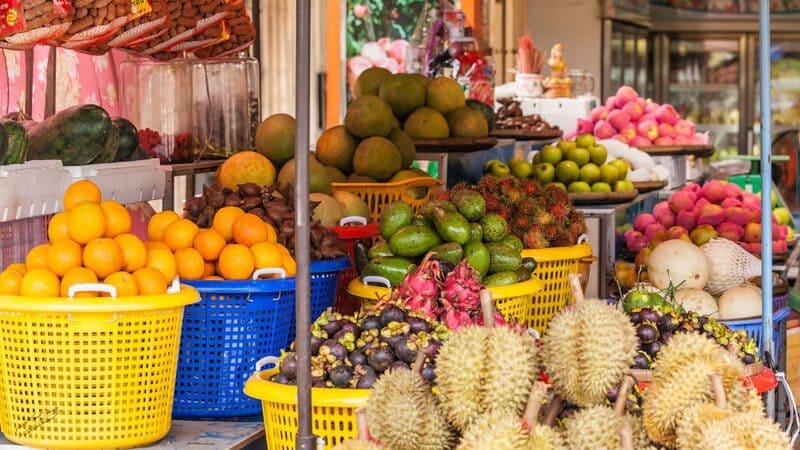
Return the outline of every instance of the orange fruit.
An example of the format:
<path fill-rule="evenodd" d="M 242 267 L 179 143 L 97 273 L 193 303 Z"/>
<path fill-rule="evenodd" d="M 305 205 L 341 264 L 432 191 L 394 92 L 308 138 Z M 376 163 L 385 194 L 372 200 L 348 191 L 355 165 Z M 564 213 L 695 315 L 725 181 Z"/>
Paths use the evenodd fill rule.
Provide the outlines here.
<path fill-rule="evenodd" d="M 138 287 L 139 295 L 153 295 L 166 293 L 167 287 L 167 282 L 163 275 L 159 270 L 148 267 L 147 267 L 136 270 L 132 275 Z"/>
<path fill-rule="evenodd" d="M 81 202 L 89 202 L 99 204 L 102 199 L 102 194 L 96 184 L 88 180 L 80 180 L 70 185 L 65 192 L 63 200 L 65 211 L 70 211 Z"/>
<path fill-rule="evenodd" d="M 233 237 L 232 231 L 233 223 L 237 218 L 245 213 L 241 208 L 233 206 L 227 206 L 218 210 L 215 214 L 212 227 L 223 235 L 228 242 L 232 241 Z"/>
<path fill-rule="evenodd" d="M 216 275 L 211 275 L 213 276 L 208 276 L 203 278 L 204 281 L 224 281 L 224 278 L 221 277 Z"/>
<path fill-rule="evenodd" d="M 284 245 L 280 244 L 276 244 L 278 247 L 279 251 L 283 254 L 287 256 L 291 256 L 291 254 L 290 252 Z"/>
<path fill-rule="evenodd" d="M 275 229 L 271 224 L 265 223 L 266 227 L 267 227 L 268 233 L 267 241 L 273 243 L 277 243 L 277 233 Z"/>
<path fill-rule="evenodd" d="M 287 255 L 283 255 L 283 267 L 286 271 L 286 276 L 295 276 L 297 271 L 296 261 L 291 256 Z"/>
<path fill-rule="evenodd" d="M 35 268 L 27 272 L 22 279 L 20 287 L 20 295 L 28 297 L 58 297 L 60 292 L 60 285 L 59 278 L 49 270 L 41 268 Z"/>
<path fill-rule="evenodd" d="M 147 256 L 148 250 L 145 244 L 134 234 L 127 233 L 121 234 L 113 238 L 122 252 L 123 260 L 123 270 L 131 273 L 140 268 L 145 266 L 147 261 Z"/>
<path fill-rule="evenodd" d="M 148 241 L 144 243 L 145 246 L 148 251 L 154 249 L 162 249 L 169 250 L 171 251 L 168 245 L 163 242 L 159 241 Z"/>
<path fill-rule="evenodd" d="M 47 268 L 61 278 L 71 269 L 83 266 L 83 250 L 80 244 L 68 239 L 62 239 L 50 245 L 47 255 Z"/>
<path fill-rule="evenodd" d="M 117 202 L 112 200 L 108 200 L 101 203 L 100 205 L 106 220 L 106 231 L 105 229 L 104 237 L 112 238 L 125 233 L 130 233 L 132 225 L 130 213 L 128 211 L 124 206 Z"/>
<path fill-rule="evenodd" d="M 25 264 L 23 263 L 13 263 L 11 264 L 10 264 L 6 267 L 5 271 L 16 271 L 20 272 L 21 275 L 23 275 L 27 272 L 27 268 Z"/>
<path fill-rule="evenodd" d="M 139 289 L 137 283 L 132 274 L 126 271 L 119 271 L 111 274 L 105 278 L 104 283 L 114 286 L 116 288 L 118 297 L 126 297 L 139 295 Z M 107 296 L 107 294 L 103 294 L 103 296 Z"/>
<path fill-rule="evenodd" d="M 251 246 L 251 252 L 253 256 L 256 269 L 267 268 L 277 268 L 282 267 L 282 261 L 283 255 L 278 248 L 276 244 L 269 242 L 261 242 Z"/>
<path fill-rule="evenodd" d="M 95 272 L 98 278 L 102 279 L 114 272 L 120 271 L 124 263 L 123 254 L 118 245 L 113 239 L 107 238 L 98 238 L 89 242 L 84 249 L 83 258 L 85 267 Z"/>
<path fill-rule="evenodd" d="M 50 220 L 48 227 L 48 238 L 50 243 L 63 239 L 69 239 L 69 231 L 68 224 L 69 212 L 61 212 L 54 215 Z"/>
<path fill-rule="evenodd" d="M 177 274 L 177 266 L 175 257 L 170 250 L 160 249 L 153 249 L 148 252 L 147 264 L 146 267 L 157 269 L 161 272 L 167 282 L 171 282 Z"/>
<path fill-rule="evenodd" d="M 15 269 L 8 269 L 1 273 L 0 274 L 0 295 L 19 295 L 22 281 L 25 274 Z"/>
<path fill-rule="evenodd" d="M 29 251 L 27 255 L 25 264 L 28 271 L 38 268 L 47 268 L 47 257 L 50 246 L 50 244 L 40 244 L 35 247 Z"/>
<path fill-rule="evenodd" d="M 82 202 L 72 208 L 68 218 L 68 227 L 70 238 L 80 244 L 87 244 L 90 240 L 102 237 L 106 229 L 106 222 L 105 215 L 99 204 L 88 202 Z"/>
<path fill-rule="evenodd" d="M 199 251 L 205 261 L 215 261 L 226 244 L 226 239 L 220 232 L 213 228 L 211 229 L 200 229 L 195 238 L 193 245 L 195 249 Z"/>
<path fill-rule="evenodd" d="M 195 248 L 186 248 L 178 250 L 175 254 L 175 258 L 178 275 L 181 279 L 192 280 L 196 280 L 203 277 L 205 269 L 205 263 L 201 254 Z"/>
<path fill-rule="evenodd" d="M 163 240 L 173 251 L 192 247 L 195 237 L 199 230 L 198 226 L 185 217 L 169 224 L 165 230 Z"/>
<path fill-rule="evenodd" d="M 148 222 L 147 231 L 148 241 L 163 241 L 164 232 L 169 224 L 181 218 L 175 211 L 167 210 L 158 213 L 152 216 Z"/>
<path fill-rule="evenodd" d="M 70 287 L 76 284 L 89 283 L 97 283 L 98 281 L 96 274 L 92 270 L 82 267 L 75 267 L 66 272 L 61 280 L 60 289 L 60 293 L 61 297 L 68 297 L 68 292 Z M 75 297 L 96 297 L 98 292 L 80 292 L 75 295 Z"/>
<path fill-rule="evenodd" d="M 259 217 L 253 214 L 246 213 L 236 218 L 232 226 L 232 232 L 235 242 L 249 247 L 257 243 L 267 241 L 269 234 L 266 223 Z"/>
<path fill-rule="evenodd" d="M 216 272 L 214 264 L 210 262 L 205 262 L 204 264 L 204 268 L 202 278 L 205 279 L 210 276 L 213 276 Z"/>
<path fill-rule="evenodd" d="M 230 244 L 225 247 L 220 254 L 217 265 L 217 272 L 226 279 L 231 280 L 240 280 L 249 279 L 254 271 L 255 265 L 254 260 L 249 248 L 240 244 Z"/>

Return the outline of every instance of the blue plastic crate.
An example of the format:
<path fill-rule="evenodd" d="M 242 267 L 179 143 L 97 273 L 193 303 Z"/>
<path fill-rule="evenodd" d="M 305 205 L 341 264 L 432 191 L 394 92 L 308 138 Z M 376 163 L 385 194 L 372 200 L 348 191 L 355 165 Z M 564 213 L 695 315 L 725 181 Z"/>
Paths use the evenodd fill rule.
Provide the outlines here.
<path fill-rule="evenodd" d="M 177 370 L 173 418 L 226 418 L 256 416 L 261 413 L 261 403 L 243 394 L 243 388 L 256 361 L 264 355 L 278 355 L 286 343 L 294 316 L 296 280 L 292 277 L 283 279 L 269 279 L 245 281 L 183 281 L 199 290 L 201 301 L 185 308 Z"/>
<path fill-rule="evenodd" d="M 350 267 L 350 261 L 348 257 L 331 260 L 312 261 L 310 265 L 311 283 L 310 287 L 311 322 L 320 316 L 323 311 L 334 306 L 337 292 L 339 276 L 341 272 Z M 286 342 L 286 348 L 295 340 L 295 329 L 296 317 L 293 310 L 292 312 L 289 336 Z"/>
<path fill-rule="evenodd" d="M 733 330 L 745 330 L 749 337 L 753 338 L 759 347 L 759 355 L 763 357 L 762 353 L 761 344 L 762 317 L 752 319 L 729 321 L 720 321 Z M 790 314 L 790 309 L 785 307 L 774 311 L 773 316 L 773 322 L 774 330 L 773 334 L 774 348 L 773 360 L 777 359 L 783 343 L 782 342 L 788 318 Z"/>

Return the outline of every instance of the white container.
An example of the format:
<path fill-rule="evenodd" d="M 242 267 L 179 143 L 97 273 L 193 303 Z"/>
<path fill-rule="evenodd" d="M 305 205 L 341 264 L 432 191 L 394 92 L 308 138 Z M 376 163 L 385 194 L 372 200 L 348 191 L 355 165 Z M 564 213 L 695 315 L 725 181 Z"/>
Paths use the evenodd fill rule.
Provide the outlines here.
<path fill-rule="evenodd" d="M 164 197 L 166 178 L 164 173 L 160 168 L 160 161 L 154 158 L 145 160 L 65 167 L 72 178 L 70 183 L 80 179 L 87 179 L 95 183 L 103 194 L 103 199 L 112 199 L 122 204 L 128 204 L 161 199 Z"/>
<path fill-rule="evenodd" d="M 517 73 L 515 76 L 515 92 L 518 97 L 537 98 L 542 97 L 544 92 L 543 85 L 543 76 L 540 74 L 529 74 Z"/>
<path fill-rule="evenodd" d="M 668 180 L 668 185 L 663 189 L 670 190 L 678 188 L 686 184 L 687 178 L 687 156 L 683 155 L 678 156 L 653 156 L 652 158 L 655 163 L 662 165 L 668 169 L 670 174 Z"/>
<path fill-rule="evenodd" d="M 0 222 L 5 222 L 58 213 L 63 208 L 62 199 L 64 193 L 71 182 L 70 174 L 59 160 L 43 160 L 41 161 L 31 161 L 20 164 L 0 166 Z"/>

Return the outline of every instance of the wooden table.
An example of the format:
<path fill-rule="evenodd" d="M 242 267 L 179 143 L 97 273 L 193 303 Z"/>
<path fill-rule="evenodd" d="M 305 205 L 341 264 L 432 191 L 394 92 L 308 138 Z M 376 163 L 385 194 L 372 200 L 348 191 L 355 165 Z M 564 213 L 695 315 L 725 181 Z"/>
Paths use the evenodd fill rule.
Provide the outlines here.
<path fill-rule="evenodd" d="M 175 420 L 169 433 L 165 438 L 153 444 L 141 448 L 167 450 L 240 450 L 261 449 L 265 448 L 264 431 L 263 422 L 228 422 L 206 421 L 187 421 Z M 4 436 L 0 435 L 0 449 L 18 450 L 30 448 L 11 443 Z"/>
<path fill-rule="evenodd" d="M 225 160 L 203 160 L 193 163 L 171 164 L 162 164 L 161 169 L 165 172 L 166 180 L 163 203 L 163 210 L 174 210 L 175 206 L 174 191 L 174 178 L 180 176 L 186 176 L 186 199 L 194 197 L 195 187 L 195 175 L 202 173 L 211 173 L 216 171 L 217 169 Z"/>

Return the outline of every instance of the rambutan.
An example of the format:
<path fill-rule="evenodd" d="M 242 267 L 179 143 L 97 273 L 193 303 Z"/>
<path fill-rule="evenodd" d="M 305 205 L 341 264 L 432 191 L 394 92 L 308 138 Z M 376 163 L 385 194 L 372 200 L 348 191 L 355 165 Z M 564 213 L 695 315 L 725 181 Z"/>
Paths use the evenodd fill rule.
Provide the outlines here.
<path fill-rule="evenodd" d="M 531 222 L 528 216 L 520 214 L 518 214 L 512 219 L 511 223 L 512 227 L 518 230 L 526 230 L 531 226 Z"/>
<path fill-rule="evenodd" d="M 571 206 L 571 202 L 567 193 L 561 188 L 554 184 L 549 184 L 544 188 L 544 192 L 543 196 L 549 205 L 562 204 L 567 204 Z"/>
<path fill-rule="evenodd" d="M 522 188 L 528 196 L 533 196 L 539 193 L 542 189 L 542 185 L 536 181 L 531 179 L 527 179 L 522 182 Z"/>
<path fill-rule="evenodd" d="M 546 210 L 541 208 L 537 208 L 534 213 L 534 219 L 535 223 L 542 225 L 550 225 L 555 224 L 556 221 L 554 216 Z"/>
<path fill-rule="evenodd" d="M 561 227 L 553 223 L 551 223 L 543 226 L 543 235 L 548 241 L 552 241 L 556 240 L 561 232 Z"/>
<path fill-rule="evenodd" d="M 545 248 L 549 246 L 548 242 L 540 231 L 539 227 L 534 225 L 523 235 L 522 239 L 524 243 L 526 248 L 534 249 Z"/>
<path fill-rule="evenodd" d="M 486 212 L 494 212 L 498 210 L 501 206 L 499 197 L 492 193 L 487 193 L 483 195 L 486 205 Z"/>
<path fill-rule="evenodd" d="M 555 221 L 562 224 L 566 222 L 569 218 L 570 212 L 570 205 L 564 204 L 555 204 L 550 207 L 548 211 L 553 217 Z"/>
<path fill-rule="evenodd" d="M 525 197 L 518 202 L 515 206 L 519 214 L 532 214 L 530 213 L 541 207 L 540 203 L 535 200 L 534 198 L 530 197 Z"/>

